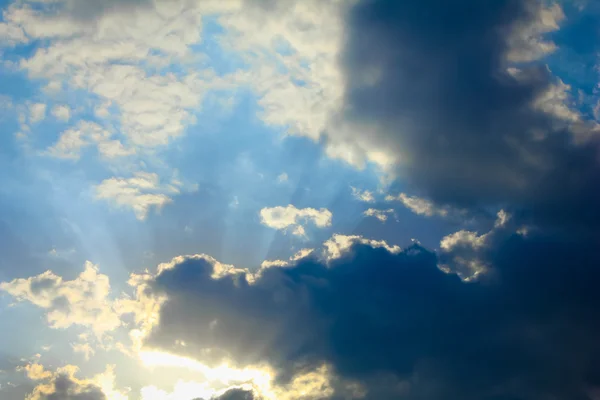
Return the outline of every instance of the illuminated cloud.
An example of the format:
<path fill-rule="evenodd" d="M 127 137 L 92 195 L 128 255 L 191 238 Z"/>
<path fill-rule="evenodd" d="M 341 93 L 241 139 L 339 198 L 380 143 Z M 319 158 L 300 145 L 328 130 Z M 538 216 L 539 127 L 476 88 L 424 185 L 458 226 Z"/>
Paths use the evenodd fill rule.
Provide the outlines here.
<path fill-rule="evenodd" d="M 39 364 L 29 364 L 21 369 L 25 372 L 28 378 L 34 381 L 40 382 L 27 397 L 26 400 L 128 400 L 128 396 L 119 391 L 114 390 L 114 385 L 115 375 L 113 366 L 108 366 L 104 372 L 96 376 L 92 379 L 81 379 L 76 377 L 79 367 L 72 365 L 68 365 L 58 368 L 54 371 L 45 370 L 43 366 Z"/>
<path fill-rule="evenodd" d="M 105 333 L 112 331 L 121 325 L 121 320 L 113 308 L 110 296 L 110 286 L 108 276 L 99 273 L 97 266 L 87 261 L 83 272 L 75 279 L 68 281 L 50 271 L 28 278 L 21 278 L 8 282 L 0 282 L 0 290 L 5 291 L 19 302 L 29 302 L 46 311 L 46 318 L 51 327 L 58 329 L 64 329 L 74 325 L 89 327 L 98 337 L 102 337 Z"/>
<path fill-rule="evenodd" d="M 281 173 L 277 178 L 277 182 L 279 183 L 283 183 L 288 181 L 288 177 L 287 173 L 283 172 L 285 173 Z"/>
<path fill-rule="evenodd" d="M 388 214 L 393 214 L 396 212 L 392 209 L 382 210 L 370 208 L 363 212 L 363 216 L 364 215 L 368 217 L 373 217 L 377 219 L 382 222 L 386 222 L 388 218 Z"/>
<path fill-rule="evenodd" d="M 373 248 L 383 248 L 393 254 L 398 254 L 402 249 L 396 245 L 390 245 L 384 241 L 379 241 L 362 237 L 358 235 L 350 235 L 334 234 L 332 237 L 323 243 L 324 251 L 324 255 L 327 260 L 332 260 L 340 258 L 351 250 L 353 246 L 360 245 L 367 245 Z"/>
<path fill-rule="evenodd" d="M 397 196 L 387 195 L 385 198 L 386 201 L 400 201 L 405 207 L 409 209 L 416 214 L 425 216 L 430 217 L 437 215 L 438 216 L 444 217 L 448 216 L 449 212 L 448 208 L 438 207 L 428 200 L 414 196 L 409 196 L 404 193 L 401 193 Z"/>
<path fill-rule="evenodd" d="M 260 210 L 261 223 L 274 229 L 281 230 L 290 230 L 294 235 L 301 236 L 305 236 L 305 224 L 310 223 L 319 228 L 324 228 L 331 225 L 332 213 L 325 208 L 318 209 L 310 208 L 299 209 L 291 204 L 285 207 L 280 206 L 274 207 L 266 207 Z"/>
<path fill-rule="evenodd" d="M 181 183 L 173 179 L 170 184 L 162 184 L 158 175 L 154 173 L 136 172 L 132 178 L 114 178 L 106 179 L 96 186 L 96 198 L 110 201 L 117 207 L 131 208 L 139 220 L 145 219 L 150 209 L 153 208 L 158 211 L 165 205 L 171 202 L 171 195 L 179 194 L 181 189 Z"/>
<path fill-rule="evenodd" d="M 40 103 L 34 103 L 29 106 L 29 122 L 32 124 L 36 124 L 43 120 L 46 116 L 46 111 L 47 107 L 46 104 Z"/>
<path fill-rule="evenodd" d="M 52 115 L 57 119 L 63 122 L 68 122 L 71 116 L 71 110 L 69 106 L 67 105 L 56 105 L 52 110 Z"/>
<path fill-rule="evenodd" d="M 90 357 L 94 355 L 96 351 L 95 350 L 90 344 L 89 342 L 83 342 L 79 343 L 73 343 L 71 346 L 74 352 L 77 353 L 81 353 L 86 361 L 87 361 L 91 358 Z M 87 340 L 87 337 L 84 336 L 84 340 Z"/>
<path fill-rule="evenodd" d="M 579 382 L 583 375 L 567 380 L 547 380 L 531 384 L 533 375 L 560 376 L 562 361 L 582 366 L 571 358 L 572 350 L 584 355 L 595 335 L 576 344 L 573 349 L 560 347 L 551 352 L 536 352 L 539 341 L 527 333 L 526 326 L 539 317 L 540 307 L 549 315 L 548 325 L 537 326 L 543 336 L 556 339 L 578 337 L 578 326 L 593 315 L 593 307 L 583 315 L 574 315 L 560 305 L 572 304 L 582 311 L 589 305 L 600 303 L 592 285 L 585 283 L 597 275 L 590 252 L 576 256 L 580 275 L 572 275 L 566 282 L 561 272 L 580 243 L 547 242 L 548 238 L 514 235 L 506 222 L 482 236 L 469 232 L 460 232 L 445 239 L 440 256 L 416 244 L 403 250 L 361 237 L 335 236 L 324 245 L 323 259 L 302 258 L 282 268 L 267 268 L 256 278 L 247 271 L 215 277 L 216 260 L 205 257 L 181 258 L 147 277 L 144 283 L 145 295 L 164 297 L 157 323 L 142 344 L 160 353 L 146 356 L 148 362 L 216 372 L 225 361 L 236 371 L 267 360 L 273 370 L 293 380 L 309 366 L 331 365 L 334 380 L 350 379 L 363 389 L 355 391 L 369 398 L 411 398 L 416 393 L 428 393 L 435 386 L 435 398 L 451 399 L 445 392 L 475 398 L 493 388 L 500 388 L 503 395 L 531 390 L 535 393 L 582 393 L 587 389 Z M 470 280 L 457 276 L 453 271 L 462 272 L 470 257 L 488 267 L 493 280 Z M 473 349 L 484 352 L 485 368 L 471 358 Z M 521 368 L 505 369 L 505 357 L 526 365 Z M 351 398 L 340 394 L 343 388 L 331 383 L 332 397 Z M 437 265 L 446 255 L 450 270 L 442 271 Z M 173 347 L 174 340 L 185 341 L 186 347 Z M 474 376 L 482 383 L 474 387 L 472 383 Z M 227 371 L 226 376 L 234 377 L 237 373 Z M 559 301 L 558 293 L 567 298 Z M 423 365 L 424 356 L 431 360 Z"/>
<path fill-rule="evenodd" d="M 352 194 L 352 196 L 358 200 L 369 203 L 375 202 L 375 198 L 372 192 L 367 190 L 361 190 L 355 187 L 351 186 Z"/>
<path fill-rule="evenodd" d="M 38 259 L 49 263 L 47 273 L 27 273 L 0 283 L 6 299 L 39 307 L 49 327 L 64 329 L 50 351 L 41 352 L 37 325 L 13 324 L 26 304 L 0 309 L 21 345 L 35 347 L 20 369 L 36 386 L 28 400 L 296 400 L 587 399 L 598 396 L 600 361 L 598 311 L 600 191 L 598 104 L 596 46 L 567 48 L 573 37 L 594 37 L 598 9 L 590 1 L 586 14 L 577 5 L 530 0 L 466 1 L 322 0 L 259 1 L 133 0 L 19 0 L 3 6 L 0 43 L 10 96 L 0 95 L 0 118 L 7 133 L 0 160 L 7 171 L 0 200 L 6 218 L 0 221 L 2 263 L 13 268 L 36 268 Z M 409 217 L 397 233 L 391 226 L 360 220 L 360 214 L 385 222 L 395 210 L 377 206 L 380 193 L 348 185 L 358 183 L 395 193 L 384 198 L 432 220 Z M 115 279 L 133 272 L 123 293 L 110 293 L 109 277 L 88 261 L 82 274 L 68 280 L 51 271 L 68 269 L 70 261 L 90 253 L 110 266 L 112 287 L 126 286 Z M 330 229 L 336 214 L 336 233 L 321 246 L 302 250 L 264 226 L 308 240 L 311 228 Z M 13 335 L 8 335 L 0 360 L 0 399 L 23 400 L 9 394 Z M 77 378 L 73 359 L 92 369 L 107 356 L 120 365 L 92 379 Z M 404 249 L 394 244 L 416 233 L 438 247 L 430 250 L 416 242 Z M 229 170 L 242 150 L 253 171 Z M 42 367 L 46 356 L 66 367 L 54 371 Z M 581 19 L 591 26 L 589 34 L 576 33 Z M 138 218 L 117 218 L 122 210 Z M 489 213 L 502 207 L 494 222 Z"/>
<path fill-rule="evenodd" d="M 54 145 L 47 149 L 47 154 L 57 158 L 78 160 L 82 149 L 93 144 L 97 146 L 98 151 L 100 155 L 108 159 L 117 157 L 121 157 L 131 155 L 135 153 L 135 149 L 125 149 L 123 145 L 119 140 L 113 139 L 114 134 L 106 130 L 96 123 L 87 121 L 79 121 L 77 126 L 62 132 L 58 140 Z"/>

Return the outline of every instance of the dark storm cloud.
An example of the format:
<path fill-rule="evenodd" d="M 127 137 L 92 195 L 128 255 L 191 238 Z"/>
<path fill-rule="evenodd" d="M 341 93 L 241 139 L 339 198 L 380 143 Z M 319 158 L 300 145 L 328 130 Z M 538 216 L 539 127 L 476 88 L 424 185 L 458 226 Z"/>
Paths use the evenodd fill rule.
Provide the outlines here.
<path fill-rule="evenodd" d="M 226 355 L 242 363 L 267 361 L 281 371 L 283 379 L 326 361 L 340 377 L 362 381 L 369 391 L 367 399 L 536 399 L 556 398 L 587 399 L 587 391 L 600 384 L 598 371 L 600 322 L 596 312 L 600 299 L 596 286 L 600 275 L 600 258 L 593 244 L 542 236 L 526 238 L 499 230 L 478 256 L 494 266 L 494 273 L 479 282 L 464 283 L 456 276 L 437 269 L 436 255 L 416 245 L 397 255 L 365 245 L 355 246 L 350 254 L 327 265 L 315 260 L 303 260 L 293 267 L 268 269 L 256 283 L 250 285 L 238 275 L 213 280 L 211 263 L 203 260 L 187 260 L 161 273 L 152 283 L 151 292 L 168 294 L 169 299 L 162 309 L 160 322 L 147 343 L 176 353 L 175 340 L 186 341 L 185 354 L 206 361 L 209 348 L 216 357 Z"/>
<path fill-rule="evenodd" d="M 522 72 L 515 77 L 508 72 L 508 55 L 518 41 L 513 38 L 518 28 L 534 23 L 541 2 L 524 0 L 481 1 L 477 0 L 425 0 L 421 1 L 363 0 L 350 10 L 347 20 L 347 38 L 343 61 L 347 83 L 345 123 L 355 124 L 360 135 L 369 134 L 371 141 L 396 152 L 401 158 L 400 175 L 419 193 L 431 196 L 435 201 L 469 207 L 485 204 L 508 204 L 531 221 L 596 232 L 600 227 L 600 174 L 598 166 L 598 140 L 594 139 L 584 144 L 574 145 L 571 129 L 555 115 L 533 108 L 532 104 L 556 82 L 548 68 L 539 64 L 518 65 Z M 577 127 L 578 132 L 593 129 L 581 122 Z"/>

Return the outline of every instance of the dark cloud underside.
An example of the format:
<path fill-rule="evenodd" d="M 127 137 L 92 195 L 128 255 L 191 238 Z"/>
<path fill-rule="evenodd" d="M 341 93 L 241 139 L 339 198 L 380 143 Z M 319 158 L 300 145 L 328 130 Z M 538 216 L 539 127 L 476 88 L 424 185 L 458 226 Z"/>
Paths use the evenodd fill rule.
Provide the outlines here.
<path fill-rule="evenodd" d="M 207 361 L 205 349 L 212 348 L 214 355 L 227 355 L 243 363 L 267 361 L 278 368 L 284 377 L 323 362 L 331 363 L 342 377 L 356 379 L 368 384 L 378 377 L 390 375 L 405 383 L 402 394 L 395 389 L 378 387 L 378 398 L 469 399 L 523 399 L 562 398 L 585 399 L 587 390 L 599 383 L 597 374 L 600 326 L 595 314 L 600 298 L 595 286 L 600 274 L 595 268 L 600 262 L 593 246 L 575 242 L 570 243 L 546 237 L 526 238 L 516 235 L 499 235 L 494 246 L 479 255 L 495 267 L 492 278 L 480 282 L 464 283 L 453 274 L 447 274 L 438 269 L 435 255 L 419 247 L 413 247 L 397 255 L 367 246 L 354 247 L 353 254 L 326 266 L 314 260 L 306 260 L 291 268 L 271 268 L 255 285 L 249 285 L 237 277 L 211 278 L 212 266 L 201 260 L 189 260 L 159 275 L 153 285 L 153 291 L 167 294 L 170 299 L 161 311 L 161 324 L 153 334 L 149 344 L 177 351 L 172 345 L 177 338 L 189 344 L 185 352 Z"/>

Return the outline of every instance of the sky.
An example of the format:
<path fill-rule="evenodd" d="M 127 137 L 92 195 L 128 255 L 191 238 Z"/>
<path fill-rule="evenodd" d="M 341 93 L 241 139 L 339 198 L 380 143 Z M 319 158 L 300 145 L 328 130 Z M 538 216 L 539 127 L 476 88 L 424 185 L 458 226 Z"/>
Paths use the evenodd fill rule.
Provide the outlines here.
<path fill-rule="evenodd" d="M 600 4 L 592 0 L 85 0 L 0 0 L 0 353 L 0 400 L 548 400 L 600 400 L 600 254 Z"/>

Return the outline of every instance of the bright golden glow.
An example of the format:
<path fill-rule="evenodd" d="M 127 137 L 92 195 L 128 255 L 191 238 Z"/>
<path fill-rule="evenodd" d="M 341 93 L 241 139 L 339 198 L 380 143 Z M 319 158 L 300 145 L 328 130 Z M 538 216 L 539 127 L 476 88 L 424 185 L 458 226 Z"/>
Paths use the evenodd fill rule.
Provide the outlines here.
<path fill-rule="evenodd" d="M 210 398 L 233 387 L 239 387 L 257 392 L 261 398 L 268 400 L 295 400 L 307 397 L 311 398 L 318 395 L 331 395 L 333 390 L 329 383 L 330 375 L 328 367 L 324 365 L 311 372 L 297 376 L 287 385 L 283 387 L 274 384 L 274 372 L 268 367 L 254 367 L 236 368 L 226 364 L 215 367 L 211 367 L 193 359 L 158 351 L 140 351 L 139 356 L 143 365 L 150 368 L 154 367 L 183 368 L 200 373 L 204 377 L 204 382 L 177 382 L 172 393 L 167 393 L 153 386 L 145 387 L 142 391 L 142 400 L 177 400 L 188 397 L 192 398 L 199 397 Z"/>
<path fill-rule="evenodd" d="M 204 382 L 200 383 L 179 381 L 176 385 L 175 391 L 194 390 L 209 394 L 208 398 L 221 391 L 234 386 L 242 386 L 259 391 L 267 399 L 275 399 L 271 389 L 273 377 L 272 371 L 265 367 L 261 368 L 250 367 L 242 368 L 235 368 L 225 364 L 215 367 L 210 367 L 193 359 L 158 351 L 141 351 L 138 356 L 145 367 L 159 367 L 182 368 L 198 372 L 203 376 Z M 149 386 L 142 396 L 142 400 L 171 400 L 171 397 L 160 397 L 162 392 Z M 145 397 L 146 391 L 149 397 Z"/>

